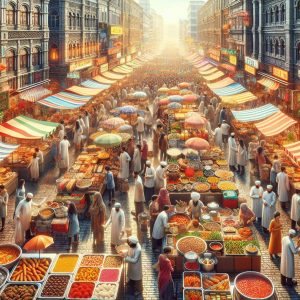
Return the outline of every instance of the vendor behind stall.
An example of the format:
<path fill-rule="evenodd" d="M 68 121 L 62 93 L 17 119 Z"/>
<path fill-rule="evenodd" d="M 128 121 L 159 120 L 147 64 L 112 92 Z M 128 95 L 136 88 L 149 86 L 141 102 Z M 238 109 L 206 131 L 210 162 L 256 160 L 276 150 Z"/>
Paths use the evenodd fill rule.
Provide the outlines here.
<path fill-rule="evenodd" d="M 205 207 L 202 201 L 200 201 L 201 196 L 200 193 L 194 192 L 192 192 L 191 195 L 191 200 L 189 201 L 189 205 L 188 209 L 191 217 L 193 219 L 200 219 L 202 214 L 202 209 Z"/>
<path fill-rule="evenodd" d="M 240 207 L 239 216 L 240 223 L 244 226 L 248 226 L 252 225 L 252 223 L 256 218 L 255 214 L 253 212 L 248 206 L 246 203 L 242 203 Z"/>

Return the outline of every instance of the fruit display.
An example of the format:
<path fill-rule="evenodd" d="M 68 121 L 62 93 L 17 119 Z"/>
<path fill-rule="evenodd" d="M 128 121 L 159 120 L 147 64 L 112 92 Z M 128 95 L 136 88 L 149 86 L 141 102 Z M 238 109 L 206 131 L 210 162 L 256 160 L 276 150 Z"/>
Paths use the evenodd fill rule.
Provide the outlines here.
<path fill-rule="evenodd" d="M 179 213 L 175 214 L 170 217 L 168 222 L 171 223 L 177 223 L 177 225 L 188 225 L 190 221 L 189 215 L 188 217 L 186 214 L 177 214 Z"/>
<path fill-rule="evenodd" d="M 208 223 L 204 223 L 203 226 L 205 230 L 210 231 L 221 231 L 221 227 L 218 223 L 214 222 L 206 222 Z"/>
<path fill-rule="evenodd" d="M 205 291 L 205 293 L 204 300 L 231 300 L 233 299 L 231 293 L 229 292 L 221 292 L 209 291 Z"/>
<path fill-rule="evenodd" d="M 232 216 L 233 212 L 230 208 L 220 208 L 219 211 L 220 216 L 224 217 L 228 217 Z"/>
<path fill-rule="evenodd" d="M 87 282 L 93 281 L 91 282 L 97 281 L 98 277 L 99 277 L 100 269 L 96 267 L 79 267 L 78 271 L 77 272 L 75 277 L 75 281 L 89 281 Z"/>
<path fill-rule="evenodd" d="M 48 297 L 63 297 L 65 293 L 70 279 L 70 275 L 50 275 L 45 283 L 41 292 L 41 297 L 47 298 Z"/>
<path fill-rule="evenodd" d="M 228 191 L 232 190 L 233 191 L 237 190 L 237 187 L 235 183 L 230 181 L 220 181 L 218 184 L 218 188 L 222 191 Z"/>
<path fill-rule="evenodd" d="M 0 298 L 2 300 L 31 300 L 35 299 L 37 291 L 38 291 L 38 286 L 33 284 L 21 284 L 23 285 L 15 284 L 8 284 L 1 293 Z"/>
<path fill-rule="evenodd" d="M 228 274 L 223 274 L 215 273 L 217 274 L 210 273 L 212 274 L 203 274 L 202 279 L 203 284 L 203 288 L 206 290 L 217 291 L 229 291 L 230 289 L 230 283 Z"/>
<path fill-rule="evenodd" d="M 113 282 L 117 282 L 119 279 L 120 273 L 119 269 L 102 269 L 100 275 L 99 281 L 102 282 L 108 282 L 112 283 Z"/>
<path fill-rule="evenodd" d="M 223 220 L 222 224 L 225 228 L 227 226 L 231 226 L 233 227 L 237 226 L 237 221 L 233 219 L 227 219 Z"/>
<path fill-rule="evenodd" d="M 92 180 L 88 179 L 80 179 L 82 180 L 77 180 L 76 183 L 76 187 L 77 189 L 83 191 L 81 190 L 85 190 L 89 188 L 92 184 Z"/>
<path fill-rule="evenodd" d="M 186 263 L 185 261 L 184 267 L 186 270 L 195 271 L 199 270 L 200 267 L 198 262 L 191 262 L 187 261 Z"/>
<path fill-rule="evenodd" d="M 176 164 L 169 164 L 167 167 L 167 171 L 172 172 L 178 172 L 179 170 L 179 166 Z"/>
<path fill-rule="evenodd" d="M 201 300 L 203 299 L 203 295 L 201 290 L 193 289 L 184 289 L 184 300 Z"/>
<path fill-rule="evenodd" d="M 108 255 L 107 257 L 106 255 L 103 265 L 104 268 L 119 268 L 121 267 L 123 262 L 122 257 L 118 256 L 113 256 Z"/>
<path fill-rule="evenodd" d="M 255 245 L 258 249 L 259 248 L 259 244 L 256 240 L 250 241 L 238 241 L 232 240 L 234 241 L 225 241 L 225 251 L 227 255 L 244 255 L 245 253 L 245 247 L 249 244 Z"/>
<path fill-rule="evenodd" d="M 104 256 L 102 255 L 84 255 L 81 261 L 80 265 L 83 266 L 100 267 L 101 267 L 104 260 Z"/>
<path fill-rule="evenodd" d="M 115 300 L 118 291 L 118 287 L 117 284 L 111 283 L 100 283 L 95 287 L 92 299 L 111 300 Z"/>
<path fill-rule="evenodd" d="M 216 160 L 216 164 L 219 166 L 227 166 L 228 163 L 227 160 Z"/>
<path fill-rule="evenodd" d="M 204 176 L 208 177 L 212 177 L 215 176 L 215 171 L 211 169 L 204 169 L 203 174 L 204 172 Z"/>
<path fill-rule="evenodd" d="M 68 298 L 73 299 L 89 299 L 92 297 L 95 285 L 94 283 L 82 282 L 73 282 L 71 286 L 68 294 Z"/>
<path fill-rule="evenodd" d="M 4 265 L 4 266 L 11 263 L 17 259 L 20 255 L 21 253 L 21 249 L 13 245 L 5 244 L 7 245 L 0 245 L 0 265 Z"/>
<path fill-rule="evenodd" d="M 198 182 L 194 184 L 193 189 L 198 192 L 200 193 L 204 193 L 209 191 L 210 189 L 210 185 L 208 183 L 204 183 Z"/>
<path fill-rule="evenodd" d="M 1 167 L 0 170 L 0 184 L 7 185 L 5 184 L 15 176 L 17 176 L 17 173 L 13 172 L 9 167 Z"/>
<path fill-rule="evenodd" d="M 62 254 L 64 255 L 60 255 L 57 260 L 53 269 L 52 270 L 53 273 L 71 273 L 74 271 L 78 261 L 79 257 L 79 256 L 75 254 L 73 255 L 66 255 Z"/>
<path fill-rule="evenodd" d="M 232 234 L 236 233 L 236 228 L 232 226 L 225 226 L 227 227 L 223 227 L 223 232 L 225 233 Z"/>
<path fill-rule="evenodd" d="M 192 251 L 200 255 L 201 254 L 206 251 L 207 247 L 207 246 L 206 242 L 202 239 L 198 237 L 190 236 L 186 236 L 188 237 L 184 237 L 179 240 L 178 241 L 176 245 L 178 251 L 184 254 L 190 251 Z"/>
<path fill-rule="evenodd" d="M 224 170 L 220 169 L 219 169 L 215 171 L 215 176 L 219 177 L 222 180 L 229 180 L 233 178 L 234 177 L 234 173 L 231 171 Z"/>
<path fill-rule="evenodd" d="M 207 182 L 210 184 L 216 184 L 221 180 L 219 178 L 214 176 L 211 176 L 207 178 Z"/>
<path fill-rule="evenodd" d="M 54 213 L 55 214 L 53 209 L 51 208 L 46 208 L 39 211 L 39 213 L 40 218 L 42 218 L 44 220 L 48 220 L 54 217 Z"/>
<path fill-rule="evenodd" d="M 184 286 L 185 288 L 189 287 L 200 288 L 202 287 L 201 278 L 201 276 L 199 272 L 184 272 L 183 276 L 183 280 Z"/>
<path fill-rule="evenodd" d="M 10 280 L 18 282 L 16 281 L 24 282 L 29 281 L 34 282 L 34 281 L 38 282 L 43 280 L 48 271 L 51 261 L 51 259 L 47 258 L 40 258 L 42 259 L 34 258 L 22 258 L 14 270 L 11 276 Z"/>
<path fill-rule="evenodd" d="M 99 152 L 97 158 L 100 160 L 104 160 L 109 159 L 110 155 L 108 152 Z"/>
<path fill-rule="evenodd" d="M 254 272 L 246 272 L 237 276 L 235 282 L 235 286 L 239 293 L 244 297 L 246 297 L 259 300 L 260 299 L 268 299 L 272 296 L 274 292 L 274 288 L 272 282 L 265 276 L 261 274 Z"/>

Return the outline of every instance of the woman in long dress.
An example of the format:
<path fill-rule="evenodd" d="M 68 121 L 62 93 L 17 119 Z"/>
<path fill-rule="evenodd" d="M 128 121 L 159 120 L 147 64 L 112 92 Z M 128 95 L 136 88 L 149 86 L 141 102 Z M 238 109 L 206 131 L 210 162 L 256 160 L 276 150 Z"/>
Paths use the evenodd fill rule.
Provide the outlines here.
<path fill-rule="evenodd" d="M 38 181 L 39 177 L 39 158 L 38 158 L 36 153 L 34 153 L 31 161 L 29 165 L 30 175 L 32 181 Z"/>
<path fill-rule="evenodd" d="M 80 125 L 79 121 L 76 121 L 75 125 L 74 136 L 73 142 L 74 142 L 76 150 L 80 150 L 82 142 L 82 137 L 83 131 L 81 126 Z"/>
<path fill-rule="evenodd" d="M 69 227 L 68 235 L 69 243 L 69 248 L 71 245 L 73 237 L 74 239 L 74 243 L 78 243 L 79 239 L 79 232 L 80 230 L 78 216 L 77 210 L 75 204 L 71 202 L 69 205 L 68 209 Z"/>
<path fill-rule="evenodd" d="M 26 190 L 25 189 L 25 181 L 24 179 L 20 179 L 18 183 L 18 186 L 16 190 L 15 208 L 16 210 L 16 208 L 20 202 L 21 200 L 25 199 Z"/>
<path fill-rule="evenodd" d="M 60 143 L 59 147 L 60 163 L 59 165 L 60 169 L 69 169 L 69 150 L 70 144 L 68 140 L 67 141 L 67 136 L 64 136 L 64 138 Z"/>
<path fill-rule="evenodd" d="M 161 188 L 159 192 L 157 200 L 159 208 L 160 213 L 163 209 L 165 205 L 171 205 L 169 194 L 168 190 L 164 188 Z"/>
<path fill-rule="evenodd" d="M 134 151 L 133 158 L 133 168 L 134 170 L 132 171 L 140 173 L 141 171 L 141 146 L 139 145 L 137 145 Z"/>
<path fill-rule="evenodd" d="M 0 230 L 1 231 L 3 231 L 5 227 L 5 222 L 7 215 L 7 210 L 8 200 L 9 196 L 7 191 L 4 186 L 4 185 L 1 184 L 0 187 L 0 217 L 2 221 L 2 226 Z"/>
<path fill-rule="evenodd" d="M 276 211 L 274 214 L 274 217 L 271 222 L 269 227 L 270 237 L 269 246 L 268 248 L 271 259 L 273 259 L 275 254 L 275 257 L 278 257 L 278 253 L 281 253 L 281 249 L 282 245 L 281 246 L 282 236 L 281 232 L 282 228 L 282 225 L 280 221 L 280 212 Z"/>

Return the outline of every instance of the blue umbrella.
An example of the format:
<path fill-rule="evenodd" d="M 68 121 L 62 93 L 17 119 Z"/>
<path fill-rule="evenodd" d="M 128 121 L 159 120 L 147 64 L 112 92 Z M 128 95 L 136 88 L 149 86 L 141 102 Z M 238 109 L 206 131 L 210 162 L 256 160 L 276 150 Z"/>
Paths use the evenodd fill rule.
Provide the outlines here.
<path fill-rule="evenodd" d="M 168 98 L 170 102 L 182 102 L 183 101 L 183 97 L 179 95 L 172 95 L 174 96 L 169 96 Z"/>
<path fill-rule="evenodd" d="M 133 129 L 131 125 L 125 124 L 118 128 L 118 131 L 121 133 L 131 133 L 131 134 L 133 133 Z"/>
<path fill-rule="evenodd" d="M 134 107 L 129 105 L 127 106 L 119 107 L 118 110 L 119 110 L 121 114 L 125 114 L 130 115 L 135 114 L 137 113 L 137 109 Z"/>
<path fill-rule="evenodd" d="M 137 91 L 133 93 L 133 97 L 138 98 L 147 98 L 147 94 L 145 92 L 141 91 Z"/>
<path fill-rule="evenodd" d="M 166 106 L 170 109 L 178 109 L 182 108 L 182 105 L 181 104 L 176 102 L 173 102 L 167 105 L 169 106 Z"/>

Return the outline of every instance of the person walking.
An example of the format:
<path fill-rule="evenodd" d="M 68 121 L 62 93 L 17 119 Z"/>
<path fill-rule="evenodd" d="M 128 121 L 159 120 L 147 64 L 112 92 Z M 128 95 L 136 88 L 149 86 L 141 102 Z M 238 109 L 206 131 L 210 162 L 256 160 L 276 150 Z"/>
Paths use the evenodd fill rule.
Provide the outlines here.
<path fill-rule="evenodd" d="M 262 205 L 263 207 L 262 197 L 264 192 L 262 187 L 261 186 L 261 182 L 257 180 L 256 182 L 255 180 L 255 185 L 251 187 L 250 192 L 250 197 L 252 200 L 252 209 L 257 218 L 258 222 L 261 222 L 262 214 Z"/>
<path fill-rule="evenodd" d="M 161 188 L 159 192 L 157 201 L 159 206 L 159 211 L 161 212 L 163 209 L 165 205 L 171 206 L 171 204 L 168 190 L 165 188 Z"/>
<path fill-rule="evenodd" d="M 119 177 L 120 178 L 124 180 L 125 178 L 125 180 L 129 178 L 129 173 L 130 175 L 129 168 L 129 163 L 131 160 L 130 156 L 129 155 L 125 150 L 125 147 L 122 147 L 120 156 L 119 157 L 120 164 Z"/>
<path fill-rule="evenodd" d="M 161 188 L 165 188 L 166 184 L 166 178 L 165 171 L 166 173 L 165 167 L 166 169 L 167 163 L 165 161 L 161 161 L 159 166 L 157 167 L 155 175 L 155 191 L 158 192 L 159 192 Z"/>
<path fill-rule="evenodd" d="M 277 153 L 275 156 L 274 154 L 274 159 L 272 165 L 270 173 L 270 182 L 273 186 L 274 188 L 274 192 L 277 192 L 277 184 L 278 186 L 276 179 L 278 173 L 280 173 L 281 169 L 281 163 L 279 159 Z"/>
<path fill-rule="evenodd" d="M 7 215 L 7 209 L 9 196 L 7 190 L 6 190 L 4 185 L 2 183 L 0 186 L 0 217 L 2 222 L 2 226 L 0 230 L 2 232 L 5 228 L 5 223 Z"/>
<path fill-rule="evenodd" d="M 68 240 L 68 244 L 70 249 L 72 242 L 72 241 L 77 244 L 79 241 L 79 233 L 80 229 L 79 225 L 78 214 L 75 204 L 72 202 L 71 202 L 68 207 L 68 217 L 69 221 Z"/>
<path fill-rule="evenodd" d="M 144 179 L 144 190 L 146 204 L 147 202 L 148 204 L 154 194 L 155 190 L 155 169 L 151 166 L 151 162 L 150 161 L 146 161 L 146 169 Z"/>
<path fill-rule="evenodd" d="M 137 173 L 140 173 L 142 169 L 141 166 L 141 145 L 137 144 L 139 145 L 136 145 L 136 147 L 134 151 L 133 158 L 133 171 Z"/>
<path fill-rule="evenodd" d="M 219 147 L 221 149 L 223 148 L 222 131 L 220 122 L 217 127 L 215 129 L 213 134 L 214 138 L 214 142 L 215 146 Z"/>
<path fill-rule="evenodd" d="M 278 254 L 281 253 L 282 247 L 281 243 L 282 239 L 281 235 L 282 225 L 280 221 L 280 212 L 276 211 L 274 214 L 274 217 L 271 222 L 269 228 L 270 235 L 270 239 L 268 249 L 270 256 L 271 259 L 274 259 L 274 255 L 277 259 L 278 258 Z"/>
<path fill-rule="evenodd" d="M 149 205 L 150 224 L 150 235 L 152 238 L 152 235 L 154 224 L 156 220 L 159 213 L 160 213 L 159 209 L 158 200 L 157 202 L 158 196 L 159 195 L 154 195 L 151 197 L 151 201 Z"/>
<path fill-rule="evenodd" d="M 68 140 L 66 134 L 63 139 L 59 144 L 59 156 L 60 160 L 59 164 L 59 168 L 61 171 L 64 170 L 68 170 L 69 168 L 69 149 L 71 145 L 70 144 Z"/>
<path fill-rule="evenodd" d="M 231 171 L 236 171 L 237 157 L 237 150 L 238 152 L 237 144 L 235 138 L 235 133 L 233 132 L 232 131 L 231 135 L 228 140 L 228 161 L 229 167 Z"/>
<path fill-rule="evenodd" d="M 160 161 L 165 161 L 167 159 L 167 155 L 168 143 L 167 137 L 165 133 L 162 133 L 159 139 L 159 143 L 160 157 Z"/>
<path fill-rule="evenodd" d="M 280 204 L 283 210 L 287 209 L 288 200 L 289 196 L 290 185 L 288 176 L 286 173 L 286 169 L 285 167 L 281 167 L 281 172 L 277 174 L 276 179 L 276 181 L 278 185 L 278 196 Z"/>
<path fill-rule="evenodd" d="M 83 119 L 84 125 L 84 133 L 87 139 L 88 139 L 89 135 L 90 123 L 90 115 L 88 111 L 86 111 L 85 110 Z"/>
<path fill-rule="evenodd" d="M 109 205 L 111 205 L 114 199 L 115 191 L 115 183 L 113 174 L 110 169 L 110 166 L 106 166 L 105 168 L 106 172 L 106 189 L 108 193 L 109 203 Z"/>
<path fill-rule="evenodd" d="M 245 167 L 247 164 L 248 159 L 247 150 L 243 140 L 239 140 L 239 142 L 237 154 L 237 159 L 238 169 L 237 171 L 242 177 L 245 173 Z"/>
<path fill-rule="evenodd" d="M 140 114 L 137 119 L 137 126 L 136 128 L 137 130 L 139 143 L 142 143 L 144 133 L 145 129 L 145 120 Z"/>
<path fill-rule="evenodd" d="M 300 216 L 300 190 L 298 189 L 296 189 L 296 190 L 293 196 L 292 195 L 291 206 L 291 228 L 295 230 L 296 230 L 297 223 L 299 226 Z"/>
<path fill-rule="evenodd" d="M 146 140 L 143 140 L 143 142 L 141 150 L 141 171 L 143 176 L 145 174 L 146 166 L 146 162 L 148 158 L 148 144 Z"/>
<path fill-rule="evenodd" d="M 33 182 L 37 182 L 39 178 L 39 158 L 38 158 L 36 153 L 33 153 L 33 155 L 31 161 L 29 165 L 30 177 Z"/>
<path fill-rule="evenodd" d="M 78 120 L 77 120 L 75 124 L 74 134 L 73 141 L 73 142 L 75 146 L 76 151 L 79 151 L 81 148 L 82 144 L 82 140 L 83 130 Z"/>
<path fill-rule="evenodd" d="M 228 139 L 230 130 L 230 126 L 225 120 L 221 123 L 221 125 L 220 129 L 221 127 L 222 139 L 223 143 L 225 146 L 228 142 Z"/>
<path fill-rule="evenodd" d="M 267 185 L 267 191 L 264 192 L 262 198 L 263 205 L 262 212 L 262 224 L 263 230 L 266 234 L 268 232 L 268 228 L 276 210 L 276 196 L 274 192 L 272 190 L 272 185 Z"/>
<path fill-rule="evenodd" d="M 135 185 L 134 186 L 134 198 L 135 212 L 132 212 L 133 216 L 134 214 L 137 222 L 138 221 L 138 217 L 143 211 L 144 213 L 144 201 L 145 203 L 144 191 L 143 182 L 140 176 L 139 177 L 139 172 L 134 172 Z"/>
<path fill-rule="evenodd" d="M 93 197 L 93 202 L 89 210 L 89 211 L 91 218 L 91 229 L 93 233 L 93 245 L 97 245 L 100 243 L 104 241 L 104 226 L 106 219 L 106 207 L 103 200 L 102 195 L 98 192 L 96 192 Z"/>
<path fill-rule="evenodd" d="M 221 123 L 224 121 L 228 122 L 227 121 L 227 114 L 226 107 L 223 107 L 221 111 L 220 112 L 220 116 L 219 123 L 223 124 Z"/>
<path fill-rule="evenodd" d="M 150 112 L 149 107 L 147 107 L 145 113 L 145 134 L 149 136 L 151 134 L 151 130 L 153 125 L 153 117 L 151 111 Z"/>
<path fill-rule="evenodd" d="M 39 165 L 40 174 L 41 173 L 43 173 L 44 169 L 44 156 L 42 151 L 37 147 L 36 146 L 35 151 L 36 155 L 38 159 Z"/>
<path fill-rule="evenodd" d="M 154 130 L 153 128 L 153 139 L 152 137 L 153 145 L 153 156 L 156 157 L 158 156 L 159 148 L 159 139 L 162 132 L 162 130 L 163 126 L 160 124 L 158 124 Z"/>
<path fill-rule="evenodd" d="M 15 208 L 16 211 L 16 208 L 20 202 L 21 201 L 25 199 L 26 190 L 25 189 L 25 181 L 24 179 L 20 179 L 18 183 L 18 186 L 16 190 Z"/>
<path fill-rule="evenodd" d="M 267 164 L 266 163 L 266 159 L 265 157 L 263 148 L 260 145 L 257 149 L 256 158 L 257 168 L 258 166 L 259 177 L 262 181 L 263 179 L 263 165 Z"/>

